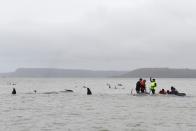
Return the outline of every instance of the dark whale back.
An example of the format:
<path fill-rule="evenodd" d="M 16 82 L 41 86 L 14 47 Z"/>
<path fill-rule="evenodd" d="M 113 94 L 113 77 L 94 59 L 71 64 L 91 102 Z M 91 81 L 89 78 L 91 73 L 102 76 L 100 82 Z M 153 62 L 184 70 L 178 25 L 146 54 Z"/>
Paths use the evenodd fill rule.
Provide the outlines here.
<path fill-rule="evenodd" d="M 181 96 L 186 96 L 186 93 L 178 93 L 174 95 Z"/>
<path fill-rule="evenodd" d="M 16 94 L 16 91 L 14 87 L 12 93 L 12 94 Z"/>
<path fill-rule="evenodd" d="M 90 89 L 88 87 L 87 89 L 87 95 L 92 95 L 92 93 Z"/>

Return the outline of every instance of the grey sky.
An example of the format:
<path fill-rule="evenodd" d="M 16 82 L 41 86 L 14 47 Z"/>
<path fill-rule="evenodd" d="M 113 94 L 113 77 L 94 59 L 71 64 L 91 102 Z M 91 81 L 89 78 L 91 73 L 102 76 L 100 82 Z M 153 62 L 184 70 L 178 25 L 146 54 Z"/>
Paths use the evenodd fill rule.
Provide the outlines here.
<path fill-rule="evenodd" d="M 0 72 L 12 71 L 19 67 L 46 67 L 87 69 L 104 70 L 130 70 L 142 67 L 165 67 L 188 68 L 196 68 L 196 63 L 194 59 L 196 46 L 196 1 L 194 0 L 70 0 L 6 0 L 0 2 Z"/>

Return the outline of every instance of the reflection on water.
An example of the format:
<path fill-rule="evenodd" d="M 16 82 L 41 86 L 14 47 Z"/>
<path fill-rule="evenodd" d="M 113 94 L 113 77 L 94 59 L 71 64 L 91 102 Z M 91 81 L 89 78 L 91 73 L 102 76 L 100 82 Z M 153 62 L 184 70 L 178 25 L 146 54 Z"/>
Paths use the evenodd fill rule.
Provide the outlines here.
<path fill-rule="evenodd" d="M 130 90 L 134 88 L 136 79 L 81 79 L 77 78 L 57 79 L 48 79 L 44 78 L 40 79 L 32 78 L 11 78 L 12 81 L 16 82 L 16 85 L 8 85 L 5 83 L 11 79 L 5 78 L 0 80 L 0 88 L 2 92 L 0 94 L 0 129 L 4 131 L 55 131 L 53 130 L 62 131 L 145 131 L 177 131 L 179 130 L 194 131 L 196 128 L 195 120 L 196 122 L 196 96 L 196 89 L 194 88 L 196 82 L 192 81 L 192 85 L 185 85 L 185 83 L 189 83 L 190 79 L 176 79 L 172 81 L 169 79 L 159 79 L 159 88 L 165 87 L 169 87 L 171 83 L 177 87 L 180 91 L 184 91 L 189 95 L 185 97 L 169 96 L 130 96 Z M 109 83 L 113 86 L 118 83 L 122 83 L 124 88 L 120 87 L 116 89 L 109 89 L 105 83 Z M 88 97 L 86 94 L 86 89 L 82 88 L 83 86 L 87 86 L 91 88 L 93 95 Z M 13 96 L 10 94 L 13 86 L 17 89 L 17 94 Z M 70 93 L 60 92 L 65 89 L 70 89 L 74 91 L 74 93 Z M 37 89 L 37 94 L 32 92 Z M 52 92 L 59 92 L 57 93 L 50 93 Z"/>

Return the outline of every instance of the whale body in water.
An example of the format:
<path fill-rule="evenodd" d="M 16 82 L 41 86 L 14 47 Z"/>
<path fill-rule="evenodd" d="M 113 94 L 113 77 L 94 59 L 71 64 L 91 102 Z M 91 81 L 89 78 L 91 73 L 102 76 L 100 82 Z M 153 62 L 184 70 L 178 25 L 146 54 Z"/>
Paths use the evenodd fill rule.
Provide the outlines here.
<path fill-rule="evenodd" d="M 14 87 L 12 93 L 12 94 L 16 94 L 16 91 Z"/>
<path fill-rule="evenodd" d="M 90 89 L 88 87 L 87 89 L 87 95 L 92 95 L 92 93 Z"/>

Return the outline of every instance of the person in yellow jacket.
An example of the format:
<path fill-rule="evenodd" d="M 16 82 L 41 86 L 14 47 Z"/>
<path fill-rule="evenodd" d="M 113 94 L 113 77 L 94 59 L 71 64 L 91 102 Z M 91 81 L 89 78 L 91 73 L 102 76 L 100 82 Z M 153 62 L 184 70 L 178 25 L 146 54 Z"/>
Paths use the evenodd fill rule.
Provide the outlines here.
<path fill-rule="evenodd" d="M 156 80 L 151 78 L 150 76 L 151 85 L 150 86 L 150 90 L 151 90 L 154 95 L 155 93 L 155 92 L 157 85 Z"/>

